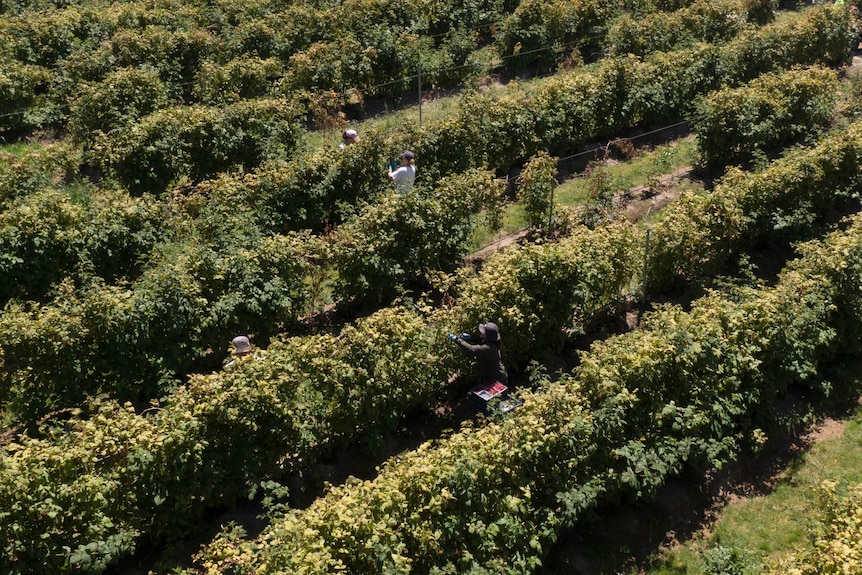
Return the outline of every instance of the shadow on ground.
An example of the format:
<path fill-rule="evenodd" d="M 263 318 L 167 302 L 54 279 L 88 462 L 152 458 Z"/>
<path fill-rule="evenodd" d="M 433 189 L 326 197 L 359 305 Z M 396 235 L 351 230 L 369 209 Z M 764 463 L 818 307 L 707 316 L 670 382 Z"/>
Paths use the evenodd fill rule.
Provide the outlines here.
<path fill-rule="evenodd" d="M 799 462 L 802 455 L 817 441 L 838 435 L 843 431 L 843 421 L 860 405 L 858 379 L 862 371 L 862 361 L 856 358 L 841 370 L 847 379 L 847 396 L 836 400 L 819 414 L 817 423 L 808 427 L 789 425 L 779 432 L 775 432 L 758 453 L 745 453 L 719 470 L 689 467 L 678 476 L 670 478 L 652 501 L 600 507 L 587 516 L 575 527 L 563 533 L 546 558 L 544 565 L 535 575 L 606 575 L 626 573 L 641 573 L 662 558 L 664 550 L 709 534 L 724 507 L 740 500 L 769 494 Z M 812 410 L 811 402 L 805 397 L 804 390 L 794 390 L 777 404 L 776 411 L 784 421 L 798 421 L 802 415 Z"/>

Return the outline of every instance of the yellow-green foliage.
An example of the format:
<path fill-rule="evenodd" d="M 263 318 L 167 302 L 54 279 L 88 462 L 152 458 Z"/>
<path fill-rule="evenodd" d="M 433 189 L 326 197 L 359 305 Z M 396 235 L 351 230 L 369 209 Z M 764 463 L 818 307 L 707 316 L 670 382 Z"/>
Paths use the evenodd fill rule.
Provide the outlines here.
<path fill-rule="evenodd" d="M 633 54 L 642 55 L 649 52 L 668 50 L 701 41 L 715 43 L 725 41 L 754 23 L 761 25 L 773 20 L 773 11 L 777 6 L 776 0 L 697 0 L 690 5 L 673 12 L 654 11 L 644 15 L 635 13 L 623 15 L 616 19 L 608 31 L 607 42 L 611 54 Z"/>
<path fill-rule="evenodd" d="M 350 573 L 466 572 L 476 562 L 503 569 L 505 564 L 497 550 L 514 546 L 529 552 L 512 558 L 509 567 L 535 567 L 536 559 L 529 556 L 541 551 L 560 520 L 534 507 L 534 500 L 546 500 L 552 479 L 564 480 L 573 489 L 583 477 L 571 474 L 578 464 L 592 456 L 590 414 L 584 408 L 575 387 L 558 386 L 532 399 L 516 419 L 461 432 L 437 444 L 428 443 L 389 462 L 375 481 L 353 481 L 336 488 L 305 511 L 292 512 L 271 525 L 263 538 L 247 543 L 230 536 L 215 541 L 202 558 L 203 570 L 212 573 L 260 569 L 261 573 L 289 572 L 298 574 L 329 573 L 340 570 Z"/>
<path fill-rule="evenodd" d="M 209 58 L 228 63 L 259 46 L 255 59 L 289 58 L 295 49 L 265 2 L 236 4 L 191 16 L 171 1 L 150 13 L 147 3 L 113 7 L 101 21 L 53 11 L 19 29 L 28 31 L 9 43 L 27 60 L 62 62 L 53 114 L 78 86 L 118 103 L 138 79 L 153 90 L 138 103 L 158 109 L 117 131 L 93 139 L 92 155 L 137 193 L 173 191 L 163 205 L 177 223 L 175 240 L 158 244 L 135 279 L 71 278 L 52 285 L 49 304 L 10 302 L 1 317 L 4 402 L 30 415 L 0 453 L 2 507 L 3 569 L 32 573 L 76 568 L 98 574 L 110 559 L 127 555 L 142 532 L 158 541 L 178 538 L 211 505 L 229 504 L 256 482 L 308 462 L 359 431 L 376 438 L 408 410 L 430 402 L 459 353 L 440 338 L 441 328 L 500 318 L 508 361 L 519 366 L 560 346 L 595 310 L 618 300 L 640 262 L 640 234 L 625 224 L 589 232 L 582 229 L 560 244 L 531 245 L 488 260 L 481 273 L 461 279 L 453 308 L 424 317 L 407 310 L 384 310 L 338 334 L 277 339 L 264 361 L 245 360 L 231 372 L 194 376 L 186 387 L 175 380 L 241 328 L 263 337 L 293 324 L 307 303 L 308 247 L 325 248 L 283 228 L 341 224 L 383 188 L 383 161 L 409 144 L 418 154 L 422 184 L 475 168 L 506 169 L 542 149 L 572 150 L 592 138 L 686 114 L 698 94 L 781 66 L 846 59 L 846 21 L 835 7 L 817 7 L 785 22 L 745 33 L 724 46 L 703 46 L 644 59 L 614 58 L 548 82 L 531 96 L 468 94 L 457 117 L 388 134 L 368 134 L 333 160 L 334 150 L 298 152 L 297 107 L 280 99 L 239 100 L 224 107 L 159 108 L 164 100 L 184 96 Z M 321 556 L 308 570 L 353 563 L 359 572 L 418 570 L 524 572 L 534 569 L 560 526 L 569 524 L 603 497 L 651 493 L 690 456 L 717 462 L 735 453 L 750 407 L 788 381 L 808 381 L 818 362 L 858 332 L 858 243 L 854 238 L 835 254 L 816 254 L 827 266 L 771 292 L 739 290 L 732 300 L 706 299 L 691 315 L 669 308 L 646 323 L 655 331 L 617 339 L 600 348 L 608 357 L 578 383 L 573 375 L 531 400 L 512 418 L 404 456 L 354 503 L 350 484 L 316 503 L 306 517 L 294 512 L 275 528 L 309 558 Z M 295 69 L 311 79 L 358 78 L 369 82 L 370 63 L 387 61 L 386 74 L 400 74 L 432 45 L 415 32 L 394 35 L 393 24 L 407 24 L 405 12 L 365 0 L 345 4 L 352 23 L 383 41 L 308 39 Z M 2 182 L 9 198 L 20 175 L 33 199 L 7 212 L 32 234 L 7 233 L 9 239 L 34 238 L 33 247 L 4 253 L 4 262 L 18 265 L 43 247 L 58 254 L 35 265 L 70 264 L 66 232 L 92 212 L 101 226 L 81 234 L 105 252 L 120 248 L 97 238 L 124 235 L 116 220 L 138 218 L 133 206 L 87 204 L 86 189 L 71 203 L 55 192 L 52 175 L 27 178 L 12 168 Z M 139 399 L 169 396 L 140 415 L 112 400 L 90 404 L 79 414 L 37 425 L 37 416 L 99 392 Z M 208 69 L 215 84 L 250 93 L 264 89 L 263 74 L 243 75 L 236 64 Z M 272 547 L 273 567 L 295 560 L 275 537 L 242 544 L 242 554 Z M 463 209 L 485 192 L 457 198 L 457 176 L 440 184 L 441 199 Z M 26 69 L 3 94 L 31 96 L 47 86 L 30 80 Z M 453 51 L 467 50 L 474 37 L 455 34 L 434 62 L 445 65 Z M 413 234 L 425 221 L 401 222 L 389 203 L 371 209 Z M 237 550 L 221 540 L 212 549 L 213 568 Z M 392 259 L 420 273 L 434 256 Z M 444 27 L 459 11 L 445 11 L 427 25 Z M 403 60 L 386 53 L 401 41 L 410 48 Z M 121 107 L 108 105 L 109 122 L 124 123 Z M 108 76 L 117 65 L 151 73 Z M 216 173 L 241 167 L 249 173 L 233 178 Z M 262 19 L 235 35 L 245 17 Z M 59 227 L 41 229 L 48 217 L 58 218 Z M 98 118 L 101 112 L 81 106 L 77 111 Z"/>
<path fill-rule="evenodd" d="M 612 225 L 591 230 L 583 227 L 575 229 L 571 235 L 558 241 L 513 247 L 488 258 L 479 273 L 465 277 L 457 289 L 458 305 L 449 312 L 447 322 L 452 332 L 473 331 L 479 322 L 493 321 L 499 324 L 503 337 L 503 355 L 511 365 L 524 367 L 529 360 L 559 350 L 568 337 L 567 329 L 580 330 L 591 315 L 618 302 L 642 260 L 640 236 L 636 228 L 627 222 L 618 222 Z"/>
<path fill-rule="evenodd" d="M 815 133 L 826 125 L 833 113 L 838 84 L 836 72 L 830 69 L 813 68 L 803 70 L 799 69 L 762 75 L 741 87 L 720 90 L 706 96 L 699 105 L 695 125 L 698 136 L 698 146 L 704 163 L 710 166 L 731 164 L 735 162 L 750 163 L 755 152 L 767 152 L 783 144 Z"/>
<path fill-rule="evenodd" d="M 541 152 L 532 158 L 525 166 L 520 176 L 520 187 L 518 191 L 518 199 L 523 205 L 530 225 L 537 227 L 547 224 L 550 220 L 550 211 L 553 199 L 552 194 L 553 190 L 556 185 L 557 159 L 552 157 L 545 152 Z"/>
<path fill-rule="evenodd" d="M 843 485 L 833 480 L 826 480 L 819 486 L 820 506 L 825 515 L 818 529 L 810 533 L 811 547 L 796 553 L 767 570 L 768 575 L 844 575 L 858 573 L 862 562 L 862 485 Z"/>
<path fill-rule="evenodd" d="M 689 282 L 696 283 L 714 275 L 754 242 L 777 237 L 795 230 L 809 230 L 814 223 L 840 205 L 844 198 L 859 193 L 862 180 L 857 167 L 862 160 L 862 123 L 856 122 L 847 129 L 832 135 L 813 147 L 793 150 L 760 173 L 731 172 L 711 193 L 703 195 L 688 194 L 667 209 L 665 218 L 652 229 L 648 285 L 650 290 L 661 290 Z"/>
<path fill-rule="evenodd" d="M 858 281 L 862 275 L 862 219 L 855 217 L 848 229 L 806 246 L 806 256 L 792 264 L 774 288 L 743 288 L 729 296 L 715 293 L 695 302 L 689 314 L 674 306 L 657 310 L 639 330 L 609 339 L 582 356 L 582 365 L 540 394 L 525 396 L 526 404 L 509 417 L 477 429 L 470 428 L 392 459 L 373 481 L 347 481 L 304 510 L 289 511 L 253 539 L 244 539 L 240 531 L 225 532 L 198 556 L 200 567 L 188 573 L 356 573 L 467 572 L 530 573 L 540 564 L 545 544 L 555 541 L 559 528 L 576 520 L 585 509 L 626 494 L 637 498 L 651 493 L 692 457 L 716 464 L 738 453 L 743 439 L 752 435 L 752 416 L 769 405 L 792 381 L 804 380 L 810 372 L 799 367 L 831 358 L 833 343 L 846 335 L 838 328 L 846 314 L 852 323 L 860 321 Z"/>

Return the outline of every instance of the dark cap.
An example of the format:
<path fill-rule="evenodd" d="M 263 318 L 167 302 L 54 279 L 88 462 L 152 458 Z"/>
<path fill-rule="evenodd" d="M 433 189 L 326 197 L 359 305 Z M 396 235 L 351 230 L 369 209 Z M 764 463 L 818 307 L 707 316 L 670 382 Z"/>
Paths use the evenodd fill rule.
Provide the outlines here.
<path fill-rule="evenodd" d="M 408 151 L 404 151 L 401 155 L 402 158 L 406 159 L 411 160 L 415 159 L 415 155 L 412 151 L 406 150 Z"/>

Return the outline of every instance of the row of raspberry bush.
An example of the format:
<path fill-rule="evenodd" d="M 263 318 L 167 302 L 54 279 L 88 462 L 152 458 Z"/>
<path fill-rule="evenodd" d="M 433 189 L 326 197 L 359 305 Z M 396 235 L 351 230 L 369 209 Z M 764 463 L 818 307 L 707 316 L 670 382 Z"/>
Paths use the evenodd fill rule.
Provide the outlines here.
<path fill-rule="evenodd" d="M 562 529 L 574 525 L 591 508 L 626 497 L 646 499 L 688 462 L 701 461 L 719 465 L 734 457 L 770 424 L 773 401 L 791 385 L 801 383 L 825 392 L 817 377 L 819 367 L 842 353 L 859 353 L 862 265 L 862 218 L 855 217 L 848 229 L 801 247 L 804 256 L 790 265 L 774 287 L 752 287 L 712 293 L 694 302 L 689 313 L 673 305 L 648 314 L 641 328 L 594 345 L 572 373 L 544 383 L 546 392 L 526 396 L 526 404 L 502 421 L 464 430 L 389 460 L 375 479 L 337 486 L 305 510 L 288 510 L 256 537 L 246 540 L 241 529 L 227 530 L 197 556 L 199 566 L 184 573 L 434 573 L 490 572 L 523 575 L 535 572 Z"/>
<path fill-rule="evenodd" d="M 698 97 L 724 86 L 734 86 L 765 73 L 800 65 L 840 65 L 847 62 L 850 54 L 850 28 L 846 10 L 831 6 L 817 6 L 772 24 L 744 31 L 726 44 L 702 44 L 679 51 L 657 53 L 644 58 L 620 56 L 553 77 L 534 90 L 519 91 L 512 89 L 481 94 L 473 92 L 461 97 L 455 115 L 421 126 L 406 126 L 386 134 L 385 141 L 369 137 L 351 147 L 351 154 L 334 154 L 327 149 L 288 158 L 286 165 L 274 168 L 279 179 L 272 202 L 284 212 L 285 223 L 304 226 L 319 225 L 325 210 L 381 189 L 386 183 L 379 173 L 390 157 L 408 147 L 420 158 L 421 180 L 428 181 L 471 167 L 489 167 L 504 171 L 543 149 L 560 155 L 576 151 L 589 139 L 614 135 L 636 126 L 649 126 L 677 120 L 694 113 Z M 182 176 L 189 178 L 223 169 L 223 164 L 202 163 L 208 154 L 193 152 L 208 141 L 194 142 L 195 131 L 186 132 L 185 111 L 171 108 L 140 119 L 139 126 L 104 135 L 89 160 L 134 192 L 160 193 Z M 279 197 L 287 194 L 298 207 L 290 211 L 288 198 Z M 246 172 L 256 167 L 244 163 Z"/>
<path fill-rule="evenodd" d="M 139 201 L 110 208 L 104 194 L 85 211 L 61 191 L 32 194 L 2 216 L 9 257 L 2 269 L 10 279 L 8 288 L 33 297 L 35 290 L 50 284 L 44 305 L 13 303 L 0 323 L 9 353 L 4 361 L 6 386 L 0 402 L 6 410 L 25 420 L 101 392 L 115 393 L 118 399 L 147 400 L 172 387 L 173 377 L 212 363 L 191 363 L 232 332 L 253 329 L 263 339 L 297 322 L 315 296 L 304 280 L 334 272 L 333 290 L 340 301 L 383 306 L 403 292 L 428 289 L 437 273 L 454 270 L 475 223 L 470 215 L 494 203 L 500 192 L 487 173 L 465 173 L 461 177 L 442 180 L 432 196 L 387 197 L 359 212 L 323 239 L 304 235 L 272 236 L 250 233 L 252 215 L 236 206 L 237 189 L 222 182 L 197 200 L 181 195 L 179 213 L 194 213 L 195 242 L 165 241 L 153 220 L 163 214 L 166 206 Z M 739 236 L 748 242 L 753 234 L 709 230 L 700 223 L 691 229 L 674 229 L 655 251 L 655 266 L 663 275 L 650 281 L 657 288 L 682 273 L 709 269 L 708 277 L 726 267 L 732 249 L 711 266 L 698 250 L 709 250 L 709 241 L 688 241 L 690 234 L 710 234 L 726 243 Z M 795 79 L 821 78 L 821 86 L 833 86 L 831 72 L 815 70 L 785 74 L 772 81 L 795 93 Z M 117 270 L 116 255 L 149 255 L 149 267 Z M 106 274 L 140 273 L 129 288 L 104 284 Z M 853 191 L 856 180 L 855 169 L 830 175 L 835 184 Z M 766 207 L 759 206 L 776 217 L 807 223 L 808 211 L 796 216 Z M 683 246 L 694 255 L 664 257 L 665 246 Z M 827 214 L 837 200 L 815 198 L 813 202 Z M 113 216 L 118 213 L 124 217 L 94 225 L 93 215 Z M 74 348 L 77 341 L 91 341 L 91 352 L 84 354 Z M 831 158 L 852 166 L 853 154 Z M 105 245 L 113 238 L 126 252 Z M 122 330 L 104 329 L 106 325 L 124 326 Z M 94 281 L 89 274 L 95 271 L 102 279 Z M 230 192 L 229 203 L 219 193 Z M 172 226 L 182 227 L 183 216 Z M 58 315 L 66 320 L 47 322 Z"/>
<path fill-rule="evenodd" d="M 3 42 L 7 89 L 0 92 L 0 109 L 8 110 L 2 125 L 12 128 L 68 123 L 73 136 L 88 141 L 95 130 L 116 128 L 142 114 L 180 100 L 219 107 L 245 98 L 301 98 L 320 122 L 342 106 L 374 95 L 400 95 L 413 89 L 420 61 L 426 86 L 460 84 L 479 73 L 485 73 L 495 58 L 480 55 L 481 32 L 487 24 L 499 55 L 511 67 L 573 58 L 580 62 L 589 46 L 608 44 L 603 50 L 620 54 L 633 51 L 618 37 L 604 41 L 605 31 L 619 17 L 630 22 L 646 13 L 675 31 L 674 41 L 654 36 L 640 43 L 639 53 L 644 53 L 653 39 L 658 43 L 650 49 L 669 49 L 684 42 L 723 40 L 749 24 L 764 24 L 776 6 L 774 0 L 745 1 L 725 0 L 710 8 L 683 8 L 666 16 L 661 10 L 678 8 L 688 2 L 610 4 L 592 0 L 573 0 L 564 4 L 533 1 L 512 5 L 502 2 L 474 5 L 435 6 L 432 17 L 423 6 L 399 7 L 359 0 L 322 9 L 318 5 L 293 3 L 289 7 L 252 5 L 241 9 L 165 5 L 156 8 L 140 3 L 119 4 L 108 10 L 99 6 L 68 6 L 53 11 L 26 12 L 5 20 L 0 28 Z"/>
<path fill-rule="evenodd" d="M 424 315 L 408 309 L 385 309 L 334 336 L 325 334 L 281 339 L 267 348 L 265 361 L 245 361 L 229 371 L 194 377 L 145 416 L 111 401 L 59 422 L 47 419 L 38 431 L 4 446 L 0 465 L 3 537 L 8 541 L 1 564 L 36 573 L 47 565 L 79 567 L 99 573 L 109 561 L 133 551 L 137 537 L 144 532 L 155 539 L 174 539 L 197 521 L 206 507 L 233 503 L 252 483 L 305 466 L 362 431 L 376 437 L 410 409 L 434 404 L 449 371 L 465 365 L 465 357 L 440 336 L 446 326 L 463 326 L 483 315 L 494 284 L 505 302 L 542 314 L 540 325 L 547 326 L 566 318 L 585 314 L 585 307 L 616 300 L 637 265 L 634 229 L 630 225 L 619 231 L 584 232 L 562 243 L 509 255 L 506 280 L 487 273 L 464 284 L 465 304 Z M 554 271 L 562 291 L 555 302 L 538 311 L 532 301 L 547 271 Z M 561 338 L 549 331 L 543 340 Z M 512 336 L 512 346 L 523 340 Z"/>
<path fill-rule="evenodd" d="M 162 224 L 166 207 L 152 197 L 124 199 L 122 192 L 81 186 L 69 197 L 70 189 L 51 185 L 37 170 L 32 182 L 21 182 L 28 172 L 17 172 L 12 165 L 0 178 L 8 198 L 22 196 L 0 215 L 0 240 L 3 256 L 0 302 L 15 297 L 39 300 L 54 284 L 81 268 L 111 282 L 136 279 L 142 271 L 141 258 L 172 233 Z M 794 136 L 814 130 L 831 116 L 836 88 L 834 72 L 817 68 L 765 75 L 738 89 L 719 90 L 703 98 L 696 126 L 700 151 L 708 165 L 723 165 L 738 159 L 751 160 L 754 151 L 769 149 Z M 182 201 L 194 218 L 205 219 L 213 211 L 221 219 L 224 211 L 250 197 L 258 203 L 269 186 L 261 178 L 245 179 L 229 176 L 204 182 Z M 387 218 L 376 211 L 373 217 L 367 212 L 337 233 L 342 240 L 354 233 L 367 236 L 350 240 L 358 251 L 370 251 L 366 244 L 373 242 L 375 253 L 404 251 L 404 242 L 390 224 L 373 226 L 363 222 Z M 353 265 L 336 264 L 342 283 L 355 285 L 338 290 L 344 298 L 373 294 L 392 296 L 379 288 L 404 285 L 384 272 L 396 255 L 378 268 L 383 277 L 374 281 L 367 268 L 374 262 L 354 261 Z M 255 138 L 245 130 L 229 148 L 253 149 L 247 142 L 265 143 L 270 138 Z M 459 254 L 455 244 L 437 255 L 445 270 Z M 230 126 L 220 126 L 204 115 L 200 125 L 221 133 L 233 134 L 237 131 Z M 340 167 L 357 166 L 362 162 L 349 151 Z M 407 277 L 418 268 L 402 261 L 397 266 Z M 457 224 L 443 218 L 436 228 L 423 227 L 426 233 Z M 209 155 L 235 159 L 235 155 L 209 148 Z M 272 179 L 285 173 L 261 170 L 259 175 Z M 294 212 L 302 212 L 301 203 L 291 197 Z M 464 234 L 452 233 L 450 243 L 457 244 Z M 184 130 L 193 130 L 193 124 L 184 117 Z M 262 132 L 272 133 L 272 126 L 263 122 Z M 181 161 L 183 153 L 165 152 Z M 485 193 L 485 206 L 491 202 L 493 194 Z M 215 165 L 214 161 L 199 161 L 197 165 Z M 448 194 L 447 202 L 458 199 L 457 194 Z M 325 221 L 330 215 L 322 212 L 316 216 Z M 464 184 L 475 187 L 483 185 L 481 181 Z M 219 226 L 229 235 L 229 226 Z M 377 230 L 377 238 L 366 238 Z M 198 142 L 209 139 L 199 135 Z M 356 282 L 367 284 L 363 290 Z M 306 224 L 310 215 L 306 212 L 304 218 Z M 378 147 L 382 142 L 372 137 Z M 239 198 L 244 192 L 255 192 Z"/>
<path fill-rule="evenodd" d="M 698 106 L 695 123 L 698 140 L 698 148 L 702 163 L 708 167 L 724 166 L 740 162 L 750 162 L 755 154 L 768 152 L 816 132 L 832 118 L 838 93 L 838 82 L 834 72 L 823 69 L 811 69 L 792 72 L 765 74 L 738 88 L 718 91 L 702 99 Z"/>
<path fill-rule="evenodd" d="M 2 103 L 42 109 L 4 118 L 6 127 L 64 123 L 67 105 L 87 108 L 90 92 L 117 69 L 155 71 L 153 88 L 162 83 L 166 99 L 200 100 L 209 105 L 222 105 L 237 97 L 282 96 L 297 92 L 312 93 L 311 101 L 343 98 L 348 88 L 363 95 L 400 95 L 411 89 L 421 61 L 426 84 L 459 84 L 485 67 L 476 55 L 484 31 L 491 38 L 499 23 L 507 35 L 518 34 L 519 20 L 507 18 L 519 5 L 499 0 L 477 3 L 450 2 L 445 5 L 409 5 L 353 0 L 341 4 L 253 2 L 237 6 L 161 2 L 154 6 L 150 3 L 72 4 L 56 8 L 10 13 L 0 24 L 0 57 L 18 80 L 18 97 Z M 580 43 L 624 8 L 592 0 L 576 0 L 568 10 L 588 17 L 575 36 Z M 647 9 L 643 2 L 630 3 L 641 10 Z"/>
<path fill-rule="evenodd" d="M 251 171 L 261 160 L 291 153 L 297 127 L 291 121 L 301 109 L 278 99 L 261 103 L 237 102 L 223 110 L 204 106 L 154 112 L 167 97 L 150 70 L 113 71 L 107 91 L 89 90 L 82 103 L 81 113 L 95 122 L 79 120 L 96 132 L 90 161 L 107 169 L 134 191 L 160 192 L 180 177 L 198 179 L 237 165 Z M 776 25 L 747 32 L 725 49 L 712 45 L 713 55 L 701 48 L 648 59 L 639 66 L 619 60 L 577 75 L 567 75 L 560 84 L 546 88 L 549 98 L 554 92 L 574 90 L 580 99 L 590 92 L 603 93 L 603 88 L 584 85 L 592 75 L 623 91 L 619 95 L 631 113 L 624 117 L 601 100 L 572 108 L 573 117 L 562 117 L 559 121 L 589 128 L 572 135 L 573 141 L 552 141 L 555 153 L 563 153 L 598 135 L 594 126 L 604 124 L 597 119 L 615 119 L 602 133 L 612 133 L 636 124 L 660 121 L 692 112 L 695 96 L 720 85 L 737 83 L 768 70 L 818 62 L 834 65 L 846 61 L 849 50 L 849 28 L 846 11 L 832 7 L 819 7 L 799 18 L 788 18 Z M 405 133 L 400 138 L 399 147 L 417 139 L 436 140 L 455 137 L 461 162 L 483 163 L 502 169 L 535 151 L 512 155 L 528 141 L 545 141 L 545 134 L 532 133 L 543 127 L 556 132 L 553 117 L 540 119 L 551 111 L 527 105 L 531 119 L 515 111 L 527 103 L 515 100 L 510 108 L 489 97 L 468 99 L 459 124 L 472 121 L 481 107 L 492 106 L 502 115 L 514 117 L 524 137 L 513 138 L 515 149 L 499 157 L 491 144 L 512 139 L 512 135 L 484 128 L 485 135 L 461 128 L 463 134 L 439 133 L 441 125 L 424 134 Z M 365 182 L 379 181 L 379 171 L 341 174 L 338 168 L 332 178 L 318 178 L 322 162 L 334 160 L 328 154 L 314 158 L 300 153 L 297 162 L 314 164 L 303 169 L 302 188 L 315 189 L 319 182 L 333 181 L 346 190 L 325 194 L 324 200 L 339 200 L 361 192 Z M 421 149 L 423 165 L 430 179 L 456 166 L 441 166 L 435 150 Z M 370 150 L 349 163 L 370 166 L 383 165 L 394 150 Z M 465 150 L 489 150 L 488 154 L 474 159 Z M 254 118 L 262 112 L 272 119 L 262 124 Z M 699 58 L 702 63 L 687 72 L 680 64 L 691 65 Z M 310 209 L 312 202 L 300 201 L 298 211 Z M 632 79 L 615 78 L 614 68 Z M 496 120 L 501 129 L 514 127 Z M 650 105 L 647 95 L 658 99 Z M 348 192 L 346 188 L 358 188 L 360 192 Z"/>
<path fill-rule="evenodd" d="M 145 381 L 144 398 L 164 389 L 171 375 L 184 373 L 205 351 L 229 337 L 230 331 L 257 329 L 264 335 L 275 331 L 277 324 L 288 325 L 307 310 L 308 290 L 302 283 L 309 262 L 299 240 L 271 238 L 266 232 L 250 233 L 268 219 L 257 202 L 270 203 L 266 193 L 254 187 L 261 179 L 240 180 L 230 177 L 217 181 L 215 186 L 188 210 L 200 210 L 191 228 L 207 237 L 197 249 L 184 248 L 182 242 L 163 245 L 155 261 L 162 261 L 134 282 L 140 289 L 130 290 L 108 286 L 104 290 L 84 281 L 81 286 L 65 284 L 55 297 L 55 303 L 42 306 L 16 304 L 4 318 L 7 346 L 16 350 L 4 360 L 15 365 L 5 371 L 14 382 L 5 389 L 19 403 L 30 396 L 24 412 L 43 412 L 63 406 L 56 394 L 68 399 L 96 389 L 111 391 L 111 381 L 122 373 L 125 381 Z M 442 203 L 405 229 L 396 209 L 388 227 L 375 226 L 376 218 L 360 216 L 354 231 L 365 229 L 363 242 L 338 241 L 333 261 L 336 270 L 344 275 L 338 284 L 344 297 L 354 298 L 377 294 L 390 296 L 418 273 L 428 276 L 435 264 L 453 266 L 470 226 L 460 224 L 454 240 L 445 230 L 459 219 L 441 219 L 447 212 Z M 30 329 L 57 315 L 78 319 L 51 325 L 57 337 L 45 338 L 45 329 Z M 416 250 L 415 233 L 432 232 L 437 241 L 433 249 Z M 107 338 L 106 345 L 94 345 L 89 354 L 82 356 L 73 342 Z M 11 269 L 27 269 L 29 258 L 21 252 L 13 254 Z M 276 242 L 294 246 L 274 259 L 267 249 Z M 122 342 L 109 335 L 117 331 L 101 329 L 101 325 L 125 325 Z M 537 99 L 544 102 L 564 86 L 554 83 L 554 91 L 540 93 Z M 113 305 L 86 305 L 100 298 L 120 302 Z M 171 279 L 153 288 L 151 280 L 166 275 Z M 365 151 L 361 148 L 348 161 L 355 166 Z M 42 397 L 33 397 L 25 390 L 43 388 Z M 192 262 L 189 270 L 176 269 L 176 262 Z M 23 226 L 16 226 L 15 242 L 21 242 Z M 174 307 L 188 313 L 161 315 Z M 607 78 L 600 74 L 597 80 L 589 75 L 588 86 Z M 222 191 L 229 202 L 212 202 Z M 158 326 L 171 337 L 159 337 L 153 326 Z M 362 256 L 374 248 L 377 257 L 369 259 Z M 612 68 L 615 77 L 631 70 Z M 35 259 L 32 265 L 51 268 Z M 160 379 L 142 376 L 162 373 Z M 447 194 L 448 199 L 457 198 L 457 192 Z M 404 201 L 392 205 L 403 208 Z"/>
<path fill-rule="evenodd" d="M 304 233 L 262 235 L 242 210 L 214 211 L 193 221 L 186 220 L 188 205 L 154 204 L 154 213 L 172 221 L 168 230 L 183 235 L 153 244 L 140 275 L 113 285 L 91 273 L 94 262 L 82 259 L 75 267 L 55 270 L 28 264 L 25 257 L 7 267 L 14 277 L 61 272 L 42 303 L 15 298 L 7 303 L 0 321 L 0 332 L 6 335 L 0 357 L 0 405 L 8 418 L 25 423 L 55 409 L 76 405 L 86 397 L 106 393 L 120 400 L 145 401 L 168 393 L 185 373 L 216 369 L 225 353 L 220 347 L 237 333 L 254 333 L 262 342 L 279 332 L 296 332 L 318 293 L 313 284 L 321 275 L 339 272 L 337 285 L 350 283 L 358 291 L 368 282 L 398 281 L 406 285 L 458 265 L 474 225 L 473 215 L 489 197 L 495 202 L 501 191 L 487 172 L 473 171 L 443 180 L 429 196 L 392 197 L 372 207 L 329 236 L 319 239 Z M 60 256 L 88 239 L 69 228 L 69 236 L 47 229 L 59 216 L 41 220 L 39 215 L 59 206 L 70 220 L 93 214 L 114 214 L 109 205 L 84 211 L 60 191 L 33 195 L 25 206 L 45 208 L 35 212 L 13 209 L 6 213 L 10 241 L 32 237 L 34 246 L 48 238 Z M 87 221 L 84 230 L 106 230 L 112 225 L 127 238 L 137 235 L 132 225 L 147 222 L 135 211 L 129 217 L 96 227 Z M 94 195 L 95 200 L 111 199 L 105 193 Z M 20 233 L 28 223 L 38 229 Z"/>
<path fill-rule="evenodd" d="M 321 446 L 333 446 L 358 429 L 378 433 L 412 405 L 414 392 L 420 405 L 436 395 L 444 373 L 465 366 L 463 357 L 441 347 L 443 329 L 466 328 L 487 317 L 497 317 L 506 334 L 506 360 L 522 364 L 562 345 L 573 321 L 618 298 L 642 260 L 638 235 L 630 225 L 619 225 L 579 234 L 561 243 L 530 246 L 496 255 L 481 272 L 460 281 L 456 307 L 430 312 L 426 318 L 414 311 L 382 310 L 366 322 L 345 329 L 339 338 L 320 336 L 287 339 L 270 347 L 266 361 L 243 363 L 238 371 L 196 377 L 146 418 L 110 402 L 101 407 L 126 422 L 96 417 L 73 418 L 57 426 L 48 421 L 37 438 L 24 437 L 6 447 L 3 468 L 16 477 L 4 495 L 10 545 L 4 560 L 39 565 L 65 546 L 70 549 L 56 561 L 81 563 L 98 573 L 107 561 L 130 552 L 141 531 L 155 536 L 176 534 L 207 505 L 229 502 L 247 486 L 275 472 L 278 460 L 290 470 L 322 455 Z M 757 200 L 744 192 L 775 180 L 773 192 L 791 199 L 809 185 L 829 190 L 831 180 L 806 181 L 799 157 L 819 156 L 826 165 L 835 154 L 839 163 L 862 150 L 862 128 L 858 125 L 822 144 L 816 151 L 797 151 L 775 165 L 770 174 L 736 178 L 712 192 L 727 204 Z M 802 357 L 776 355 L 770 360 L 807 374 L 812 368 Z M 668 216 L 688 222 L 696 204 L 707 214 L 713 205 L 689 203 L 689 209 Z M 135 427 L 133 432 L 103 432 L 106 425 Z M 704 445 L 720 452 L 723 439 Z M 846 192 L 844 178 L 834 183 L 840 192 Z M 98 438 L 129 437 L 102 443 Z M 811 318 L 798 318 L 802 327 Z"/>

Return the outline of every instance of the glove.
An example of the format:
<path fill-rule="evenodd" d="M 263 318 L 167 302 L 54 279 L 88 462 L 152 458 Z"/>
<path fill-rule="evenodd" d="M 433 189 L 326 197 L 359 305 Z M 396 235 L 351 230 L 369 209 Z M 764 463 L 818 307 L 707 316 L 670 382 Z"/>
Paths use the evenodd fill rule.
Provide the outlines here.
<path fill-rule="evenodd" d="M 447 334 L 447 338 L 452 341 L 456 341 L 458 338 L 459 337 L 452 333 L 448 333 L 450 334 Z"/>
<path fill-rule="evenodd" d="M 398 166 L 398 162 L 393 160 L 387 164 L 389 171 L 394 171 Z"/>
<path fill-rule="evenodd" d="M 468 333 L 464 332 L 460 334 L 460 338 L 464 340 L 468 341 L 471 339 L 471 335 Z"/>

